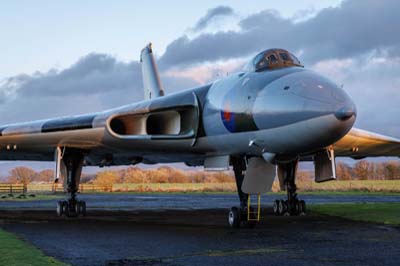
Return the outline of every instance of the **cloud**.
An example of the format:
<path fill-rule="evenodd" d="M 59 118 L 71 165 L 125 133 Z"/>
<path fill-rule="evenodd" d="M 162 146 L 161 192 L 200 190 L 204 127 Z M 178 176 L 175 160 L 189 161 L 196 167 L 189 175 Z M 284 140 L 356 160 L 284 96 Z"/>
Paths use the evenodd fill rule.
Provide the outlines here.
<path fill-rule="evenodd" d="M 365 57 L 361 59 L 353 59 L 331 60 L 321 61 L 312 66 L 314 70 L 330 78 L 338 84 L 344 84 L 344 88 L 352 98 L 357 106 L 358 114 L 356 122 L 357 127 L 400 138 L 400 126 L 398 122 L 400 95 L 400 76 L 397 74 L 400 73 L 400 58 L 390 58 L 375 56 L 371 57 Z"/>
<path fill-rule="evenodd" d="M 200 18 L 192 29 L 193 32 L 197 32 L 202 30 L 206 28 L 210 23 L 220 18 L 233 15 L 234 13 L 233 9 L 231 7 L 227 6 L 218 6 L 216 7 L 208 10 L 205 16 L 204 16 Z"/>
<path fill-rule="evenodd" d="M 204 84 L 208 83 L 225 76 L 228 74 L 235 73 L 241 70 L 246 62 L 242 60 L 232 59 L 234 60 L 230 60 L 223 62 L 219 62 L 207 64 L 203 64 L 198 66 L 191 67 L 184 69 L 175 69 L 173 68 L 165 72 L 166 76 L 178 78 L 187 78 L 195 81 L 200 84 Z"/>
<path fill-rule="evenodd" d="M 71 66 L 63 70 L 51 70 L 45 73 L 37 72 L 31 75 L 23 74 L 8 78 L 0 84 L 0 124 L 19 122 L 81 113 L 98 111 L 143 100 L 142 77 L 140 63 L 136 61 L 126 62 L 119 61 L 111 55 L 92 53 L 81 58 Z M 167 93 L 169 93 L 198 85 L 198 83 L 192 79 L 181 76 L 171 76 L 161 73 L 163 83 Z"/>
<path fill-rule="evenodd" d="M 337 7 L 324 9 L 305 21 L 296 22 L 289 18 L 282 17 L 276 10 L 265 10 L 247 17 L 239 21 L 239 31 L 221 31 L 213 33 L 203 33 L 191 39 L 185 35 L 178 38 L 167 46 L 165 54 L 161 57 L 160 61 L 164 67 L 193 65 L 220 60 L 246 56 L 267 48 L 276 47 L 286 48 L 296 53 L 301 52 L 301 59 L 308 64 L 327 59 L 340 59 L 362 55 L 374 51 L 387 51 L 396 56 L 400 55 L 400 50 L 397 46 L 400 41 L 400 28 L 394 25 L 400 25 L 400 17 L 397 13 L 400 8 L 400 2 L 396 0 L 381 1 L 369 0 L 361 1 L 347 0 Z"/>
<path fill-rule="evenodd" d="M 317 14 L 319 12 L 313 7 L 309 7 L 304 9 L 296 11 L 291 18 L 294 22 L 299 22 L 307 20 L 311 18 Z"/>
<path fill-rule="evenodd" d="M 141 79 L 140 66 L 138 62 L 125 63 L 119 62 L 110 55 L 93 53 L 83 57 L 70 67 L 61 71 L 52 70 L 46 73 L 37 73 L 32 76 L 25 75 L 24 78 L 19 80 L 18 94 L 24 96 L 42 96 L 40 95 L 51 96 L 82 95 L 95 94 L 112 91 L 125 91 L 133 88 Z"/>

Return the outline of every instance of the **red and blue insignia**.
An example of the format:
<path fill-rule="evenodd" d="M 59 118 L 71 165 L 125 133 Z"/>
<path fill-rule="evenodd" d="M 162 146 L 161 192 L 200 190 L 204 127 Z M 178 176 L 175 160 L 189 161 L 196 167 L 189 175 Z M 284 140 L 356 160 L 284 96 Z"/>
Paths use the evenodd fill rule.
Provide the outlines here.
<path fill-rule="evenodd" d="M 229 100 L 226 100 L 224 104 L 223 110 L 221 110 L 221 118 L 224 125 L 230 132 L 235 132 L 235 114 L 231 112 L 231 105 Z"/>

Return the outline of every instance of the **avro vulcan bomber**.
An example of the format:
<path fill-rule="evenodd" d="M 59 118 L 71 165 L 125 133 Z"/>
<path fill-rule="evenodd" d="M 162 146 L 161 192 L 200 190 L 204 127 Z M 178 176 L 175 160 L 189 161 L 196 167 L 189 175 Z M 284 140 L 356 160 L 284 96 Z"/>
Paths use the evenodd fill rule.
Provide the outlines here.
<path fill-rule="evenodd" d="M 358 159 L 373 156 L 400 156 L 400 140 L 364 131 L 353 127 L 357 115 L 356 106 L 344 90 L 326 77 L 305 68 L 293 54 L 283 49 L 268 49 L 257 54 L 245 67 L 242 72 L 232 74 L 206 85 L 166 95 L 160 79 L 150 43 L 141 51 L 141 59 L 145 100 L 101 112 L 0 126 L 0 160 L 20 160 L 55 161 L 55 181 L 63 175 L 69 198 L 57 203 L 57 214 L 71 217 L 86 214 L 86 203 L 76 198 L 83 166 L 104 166 L 182 162 L 190 166 L 203 166 L 207 170 L 226 170 L 232 167 L 235 175 L 240 204 L 229 211 L 228 222 L 233 227 L 248 225 L 253 226 L 259 219 L 259 208 L 251 205 L 251 195 L 259 195 L 269 191 L 275 178 L 279 179 L 281 188 L 287 191 L 287 199 L 274 201 L 274 212 L 279 215 L 300 215 L 306 212 L 305 202 L 299 199 L 296 192 L 296 172 L 299 161 L 313 161 L 315 166 L 315 182 L 322 182 L 335 179 L 335 157 L 348 157 Z"/>

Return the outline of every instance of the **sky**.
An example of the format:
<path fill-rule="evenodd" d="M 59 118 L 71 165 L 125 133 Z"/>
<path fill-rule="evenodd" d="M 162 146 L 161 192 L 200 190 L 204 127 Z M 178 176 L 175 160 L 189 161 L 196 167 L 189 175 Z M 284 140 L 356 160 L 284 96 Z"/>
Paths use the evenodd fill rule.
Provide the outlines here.
<path fill-rule="evenodd" d="M 338 1 L 327 0 L 317 1 L 306 0 L 290 1 L 255 0 L 250 4 L 241 0 L 217 1 L 208 0 L 198 1 L 179 1 L 175 0 L 146 2 L 142 1 L 97 1 L 93 0 L 83 1 L 28 1 L 14 0 L 16 1 L 1 1 L 0 6 L 0 32 L 2 37 L 0 43 L 0 79 L 23 73 L 31 74 L 37 71 L 46 71 L 52 68 L 57 68 L 61 69 L 69 66 L 81 57 L 92 52 L 110 54 L 124 61 L 137 60 L 141 48 L 150 41 L 154 42 L 158 53 L 162 54 L 169 43 L 186 32 L 191 27 L 211 8 L 219 6 L 230 6 L 238 17 L 244 17 L 264 9 L 273 8 L 278 10 L 283 16 L 290 17 L 302 10 L 317 10 L 328 6 L 337 5 Z M 224 30 L 226 25 L 220 24 L 220 30 Z"/>
<path fill-rule="evenodd" d="M 353 98 L 358 108 L 357 127 L 400 138 L 399 108 L 400 96 L 400 17 L 397 13 L 400 8 L 400 1 L 394 0 L 342 0 L 320 0 L 274 1 L 270 0 L 230 1 L 205 0 L 201 1 L 93 1 L 28 1 L 16 0 L 0 2 L 0 124 L 11 123 L 98 111 L 141 100 L 143 96 L 139 57 L 140 51 L 147 43 L 152 42 L 166 92 L 170 93 L 210 82 L 224 75 L 240 70 L 244 63 L 261 50 L 273 47 L 285 48 L 296 54 L 305 66 L 319 72 L 343 87 Z"/>

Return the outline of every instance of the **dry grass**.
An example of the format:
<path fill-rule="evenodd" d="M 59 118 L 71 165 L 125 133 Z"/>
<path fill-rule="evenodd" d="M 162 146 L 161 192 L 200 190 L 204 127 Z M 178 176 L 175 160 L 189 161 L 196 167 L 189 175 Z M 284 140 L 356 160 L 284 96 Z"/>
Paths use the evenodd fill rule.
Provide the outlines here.
<path fill-rule="evenodd" d="M 382 192 L 400 192 L 400 180 L 363 180 L 343 181 L 335 180 L 337 181 L 332 181 L 321 183 L 316 183 L 313 181 L 303 181 L 297 183 L 299 190 L 304 191 L 359 191 Z"/>
<path fill-rule="evenodd" d="M 113 191 L 120 192 L 172 192 L 170 193 L 177 192 L 232 192 L 236 191 L 236 183 L 142 183 L 131 183 L 129 184 L 113 184 Z"/>
<path fill-rule="evenodd" d="M 184 192 L 236 192 L 236 184 L 232 182 L 226 183 L 133 183 L 115 184 L 111 187 L 113 192 L 161 192 L 165 193 Z M 343 181 L 332 181 L 321 183 L 316 183 L 311 180 L 307 181 L 298 181 L 297 184 L 299 191 L 359 191 L 382 192 L 400 192 L 400 180 L 365 180 Z M 28 184 L 28 192 L 52 192 L 52 183 L 46 184 Z M 92 184 L 83 184 L 83 192 L 90 192 Z M 273 185 L 272 192 L 279 192 L 279 185 L 277 181 Z M 57 191 L 62 191 L 62 189 L 58 189 Z M 100 189 L 96 191 L 103 191 Z"/>

